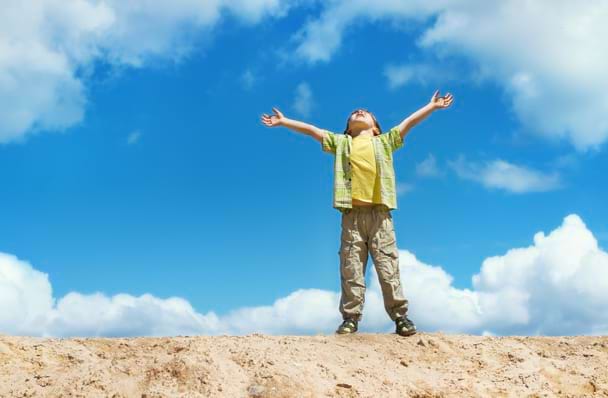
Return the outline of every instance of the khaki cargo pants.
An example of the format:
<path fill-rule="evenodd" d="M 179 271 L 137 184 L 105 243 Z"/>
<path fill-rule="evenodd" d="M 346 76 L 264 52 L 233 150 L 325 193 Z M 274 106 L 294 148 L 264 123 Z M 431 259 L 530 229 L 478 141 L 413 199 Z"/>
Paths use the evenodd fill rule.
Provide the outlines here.
<path fill-rule="evenodd" d="M 385 205 L 355 206 L 351 209 L 345 210 L 342 214 L 342 225 L 340 255 L 341 289 L 342 294 L 339 308 L 344 320 L 348 318 L 361 320 L 365 297 L 365 275 L 369 251 L 375 266 L 383 296 L 385 309 L 392 320 L 405 315 L 408 308 L 408 302 L 404 297 L 400 279 L 398 253 L 392 217 L 389 209 Z"/>

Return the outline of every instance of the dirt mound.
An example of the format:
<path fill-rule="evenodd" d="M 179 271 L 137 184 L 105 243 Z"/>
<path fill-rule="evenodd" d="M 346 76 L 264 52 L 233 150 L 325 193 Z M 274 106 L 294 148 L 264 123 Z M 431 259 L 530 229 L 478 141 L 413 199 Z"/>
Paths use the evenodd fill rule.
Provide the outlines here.
<path fill-rule="evenodd" d="M 595 396 L 608 397 L 608 337 L 490 337 L 420 333 L 407 339 L 396 335 L 361 334 L 350 336 L 272 336 L 261 335 L 212 337 L 52 339 L 0 336 L 0 397 L 62 396 L 71 397 L 247 397 L 375 397 L 562 396 L 566 397 Z"/>

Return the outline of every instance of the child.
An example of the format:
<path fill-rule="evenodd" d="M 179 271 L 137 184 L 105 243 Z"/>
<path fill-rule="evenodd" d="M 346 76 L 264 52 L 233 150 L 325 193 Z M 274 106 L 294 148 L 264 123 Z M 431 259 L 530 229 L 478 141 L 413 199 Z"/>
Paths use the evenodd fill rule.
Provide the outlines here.
<path fill-rule="evenodd" d="M 348 119 L 344 134 L 335 134 L 306 123 L 286 118 L 278 109 L 273 108 L 274 115 L 262 114 L 262 123 L 269 127 L 282 126 L 311 136 L 321 143 L 323 151 L 335 154 L 333 206 L 342 213 L 340 256 L 341 292 L 340 311 L 344 320 L 335 333 L 344 334 L 356 332 L 361 318 L 365 295 L 365 271 L 369 252 L 376 268 L 383 296 L 385 310 L 396 325 L 396 333 L 403 336 L 416 334 L 416 326 L 407 318 L 408 302 L 404 297 L 400 280 L 398 255 L 391 211 L 397 208 L 395 181 L 392 152 L 403 146 L 403 139 L 410 129 L 428 116 L 435 110 L 449 107 L 454 99 L 450 93 L 441 98 L 436 90 L 430 102 L 384 134 L 373 114 L 363 109 L 354 110 Z"/>

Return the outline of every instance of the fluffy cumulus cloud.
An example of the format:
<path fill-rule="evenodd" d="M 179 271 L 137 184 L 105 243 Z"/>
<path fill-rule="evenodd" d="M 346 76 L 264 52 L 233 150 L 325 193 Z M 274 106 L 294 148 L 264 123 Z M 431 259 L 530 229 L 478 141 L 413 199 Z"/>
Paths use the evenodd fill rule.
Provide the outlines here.
<path fill-rule="evenodd" d="M 479 273 L 472 277 L 472 289 L 459 289 L 453 286 L 453 278 L 443 268 L 422 262 L 405 249 L 399 252 L 401 278 L 410 306 L 410 315 L 421 330 L 447 332 L 533 335 L 608 334 L 608 313 L 604 310 L 608 305 L 608 254 L 599 247 L 596 239 L 577 214 L 564 218 L 562 225 L 548 234 L 538 231 L 529 247 L 515 248 L 501 255 L 488 258 L 482 263 Z M 0 333 L 52 336 L 127 336 L 150 335 L 239 334 L 258 332 L 273 334 L 302 334 L 331 333 L 340 321 L 338 310 L 339 293 L 315 289 L 298 290 L 268 306 L 244 307 L 223 316 L 211 312 L 201 315 L 183 298 L 158 298 L 148 294 L 137 297 L 125 293 L 109 297 L 101 293 L 87 294 L 72 292 L 57 300 L 53 296 L 48 276 L 17 257 L 0 253 Z M 361 331 L 389 331 L 393 327 L 384 311 L 381 292 L 375 273 L 372 268 Z"/>
<path fill-rule="evenodd" d="M 218 329 L 218 318 L 214 313 L 200 314 L 184 299 L 175 297 L 166 299 L 160 299 L 148 294 L 137 297 L 126 294 L 120 294 L 110 297 L 97 293 L 87 295 L 71 292 L 59 300 L 54 308 L 48 313 L 42 334 L 56 336 L 115 336 L 197 334 L 202 332 L 207 333 L 215 333 Z"/>
<path fill-rule="evenodd" d="M 608 304 L 608 254 L 599 247 L 596 239 L 577 214 L 564 218 L 562 225 L 548 234 L 537 232 L 530 246 L 512 249 L 502 255 L 484 259 L 479 273 L 472 277 L 472 289 L 457 289 L 452 284 L 452 277 L 440 267 L 425 264 L 408 251 L 400 251 L 402 281 L 410 304 L 412 318 L 416 320 L 421 329 L 482 334 L 559 335 L 582 334 L 608 334 L 608 313 L 604 310 Z M 378 293 L 379 288 L 376 282 L 371 289 Z"/>
<path fill-rule="evenodd" d="M 581 150 L 598 147 L 608 138 L 608 80 L 603 77 L 608 67 L 608 52 L 604 51 L 603 37 L 608 36 L 608 3 L 602 0 L 590 0 L 582 2 L 544 0 L 532 1 L 508 0 L 495 4 L 480 0 L 451 1 L 338 0 L 322 3 L 310 0 L 176 0 L 169 3 L 161 0 L 145 0 L 134 2 L 115 0 L 4 0 L 0 17 L 0 143 L 19 140 L 29 133 L 44 130 L 63 130 L 83 120 L 87 103 L 87 81 L 98 64 L 126 67 L 143 67 L 157 59 L 176 61 L 184 58 L 203 40 L 209 40 L 213 29 L 226 14 L 245 24 L 253 25 L 267 18 L 280 18 L 297 6 L 314 3 L 321 14 L 310 19 L 294 33 L 295 55 L 312 63 L 329 61 L 340 47 L 345 35 L 358 24 L 378 21 L 421 26 L 422 30 L 417 42 L 427 53 L 468 59 L 476 68 L 474 79 L 496 81 L 507 93 L 513 111 L 530 130 L 552 139 L 565 139 Z M 437 83 L 446 79 L 445 69 L 414 62 L 409 65 L 388 65 L 384 71 L 390 87 L 396 88 L 413 81 Z"/>
<path fill-rule="evenodd" d="M 571 215 L 565 218 L 561 226 L 547 235 L 541 232 L 537 233 L 531 246 L 509 250 L 505 255 L 488 258 L 483 263 L 479 274 L 473 276 L 473 285 L 480 302 L 482 327 L 496 333 L 572 334 L 581 333 L 607 334 L 608 330 L 608 314 L 605 310 L 608 300 L 608 253 L 600 249 L 596 239 L 577 215 Z"/>
<path fill-rule="evenodd" d="M 62 130 L 80 122 L 84 117 L 87 101 L 87 80 L 98 64 L 126 67 L 144 67 L 153 60 L 160 59 L 178 61 L 189 54 L 202 37 L 207 37 L 223 15 L 231 15 L 246 24 L 254 24 L 267 17 L 282 17 L 295 0 L 177 0 L 170 2 L 159 0 L 146 0 L 134 2 L 118 0 L 75 0 L 71 1 L 51 0 L 3 0 L 0 16 L 0 143 L 19 140 L 29 133 L 44 130 Z"/>
<path fill-rule="evenodd" d="M 478 67 L 474 79 L 487 79 L 498 82 L 509 96 L 513 110 L 523 124 L 535 132 L 551 139 L 567 139 L 580 150 L 597 147 L 608 139 L 608 119 L 604 118 L 608 110 L 608 80 L 604 78 L 608 65 L 608 52 L 604 51 L 603 38 L 608 36 L 608 26 L 603 22 L 608 16 L 608 3 L 601 0 L 574 2 L 566 0 L 545 0 L 531 1 L 509 0 L 497 4 L 483 0 L 445 1 L 407 1 L 379 0 L 372 3 L 360 0 L 337 0 L 327 3 L 317 18 L 308 22 L 296 35 L 298 56 L 312 63 L 328 61 L 338 50 L 345 36 L 351 28 L 365 22 L 387 21 L 424 26 L 417 43 L 421 48 L 435 54 L 465 57 Z M 384 70 L 391 87 L 397 87 L 410 81 L 429 77 L 429 69 L 419 65 L 397 67 L 391 66 Z"/>
<path fill-rule="evenodd" d="M 448 162 L 449 166 L 454 170 L 459 177 L 480 183 L 484 186 L 491 189 L 499 189 L 514 193 L 540 192 L 553 190 L 560 187 L 560 175 L 557 173 L 547 173 L 529 168 L 524 166 L 516 165 L 500 159 L 495 160 L 483 163 L 483 164 L 467 161 L 463 155 L 455 160 Z"/>
<path fill-rule="evenodd" d="M 187 300 L 178 297 L 160 298 L 147 294 L 136 296 L 121 294 L 110 296 L 100 293 L 84 294 L 73 291 L 58 299 L 53 297 L 48 275 L 36 270 L 28 263 L 12 255 L 0 253 L 0 334 L 55 336 L 119 336 L 221 334 L 240 334 L 259 332 L 276 334 L 311 333 L 330 330 L 339 320 L 337 309 L 339 297 L 337 293 L 314 289 L 298 290 L 268 306 L 241 308 L 220 318 L 213 312 L 202 314 L 196 311 Z"/>
<path fill-rule="evenodd" d="M 44 331 L 44 327 L 47 317 L 54 305 L 50 283 L 47 275 L 35 269 L 28 263 L 8 254 L 0 253 L 0 333 L 27 334 L 38 334 Z"/>
<path fill-rule="evenodd" d="M 472 289 L 457 289 L 452 284 L 452 277 L 440 267 L 425 264 L 408 251 L 400 251 L 402 281 L 410 304 L 411 316 L 422 330 L 483 334 L 554 335 L 589 334 L 606 334 L 608 330 L 608 315 L 604 309 L 608 302 L 608 253 L 600 249 L 595 238 L 578 216 L 570 215 L 564 219 L 562 225 L 547 235 L 541 232 L 536 234 L 531 245 L 527 247 L 511 249 L 506 254 L 485 259 L 479 273 L 472 277 Z M 380 288 L 375 281 L 372 289 L 376 295 Z"/>

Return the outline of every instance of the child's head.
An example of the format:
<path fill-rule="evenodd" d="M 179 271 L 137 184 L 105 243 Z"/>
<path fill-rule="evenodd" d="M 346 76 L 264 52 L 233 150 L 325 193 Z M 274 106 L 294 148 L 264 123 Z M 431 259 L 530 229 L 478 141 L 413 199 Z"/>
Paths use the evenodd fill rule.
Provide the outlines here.
<path fill-rule="evenodd" d="M 357 109 L 352 112 L 348 119 L 346 124 L 346 128 L 344 134 L 352 134 L 351 130 L 356 130 L 360 131 L 372 128 L 374 132 L 374 135 L 380 135 L 382 131 L 380 126 L 374 115 L 370 112 L 364 109 Z"/>

